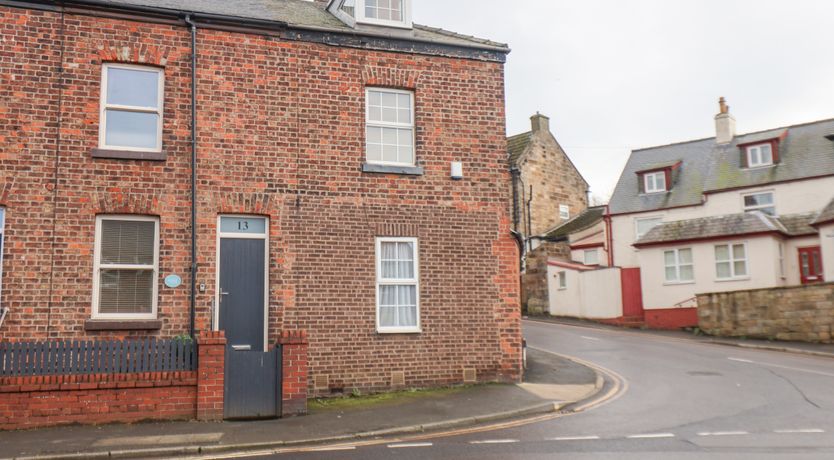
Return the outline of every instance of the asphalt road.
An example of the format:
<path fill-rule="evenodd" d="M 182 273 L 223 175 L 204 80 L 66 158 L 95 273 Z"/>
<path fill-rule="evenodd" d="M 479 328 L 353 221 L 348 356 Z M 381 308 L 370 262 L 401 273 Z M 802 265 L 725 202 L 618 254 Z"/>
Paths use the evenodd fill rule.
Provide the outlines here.
<path fill-rule="evenodd" d="M 279 454 L 264 458 L 335 459 L 546 459 L 558 458 L 579 459 L 830 459 L 834 458 L 834 359 L 767 351 L 736 348 L 618 330 L 599 329 L 531 322 L 525 322 L 524 328 L 528 346 L 580 358 L 618 373 L 626 381 L 618 397 L 603 405 L 576 414 L 508 429 L 480 433 L 365 446 L 349 446 L 333 450 Z"/>

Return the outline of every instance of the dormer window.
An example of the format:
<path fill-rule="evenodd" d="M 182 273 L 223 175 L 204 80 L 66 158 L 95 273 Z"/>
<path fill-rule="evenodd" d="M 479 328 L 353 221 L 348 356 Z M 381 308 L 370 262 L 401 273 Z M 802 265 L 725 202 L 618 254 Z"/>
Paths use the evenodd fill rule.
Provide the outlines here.
<path fill-rule="evenodd" d="M 755 145 L 746 147 L 747 163 L 748 167 L 752 168 L 759 167 L 774 165 L 772 147 L 770 143 Z"/>
<path fill-rule="evenodd" d="M 410 6 L 411 0 L 342 0 L 339 7 L 339 10 L 352 18 L 359 24 L 368 24 L 411 29 L 412 27 Z"/>
<path fill-rule="evenodd" d="M 644 185 L 644 189 L 645 193 L 656 193 L 663 192 L 667 191 L 666 184 L 666 171 L 658 171 L 656 172 L 646 173 L 643 175 Z"/>

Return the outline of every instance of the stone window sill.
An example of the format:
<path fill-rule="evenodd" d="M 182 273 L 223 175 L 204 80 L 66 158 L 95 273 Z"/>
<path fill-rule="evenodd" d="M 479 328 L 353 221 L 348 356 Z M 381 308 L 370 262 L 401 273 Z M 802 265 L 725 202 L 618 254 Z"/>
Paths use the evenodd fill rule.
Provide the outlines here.
<path fill-rule="evenodd" d="M 165 161 L 167 158 L 167 153 L 163 151 L 157 152 L 132 151 L 128 150 L 116 150 L 95 148 L 91 150 L 91 158 L 114 159 L 139 160 L 156 161 Z"/>
<path fill-rule="evenodd" d="M 402 175 L 424 175 L 424 171 L 423 167 L 415 166 L 405 166 L 385 165 L 370 163 L 364 163 L 362 166 L 362 172 L 367 173 L 397 174 Z"/>
<path fill-rule="evenodd" d="M 90 319 L 90 320 L 85 321 L 84 329 L 88 331 L 124 331 L 147 330 L 160 330 L 162 325 L 161 320 L 96 320 Z"/>

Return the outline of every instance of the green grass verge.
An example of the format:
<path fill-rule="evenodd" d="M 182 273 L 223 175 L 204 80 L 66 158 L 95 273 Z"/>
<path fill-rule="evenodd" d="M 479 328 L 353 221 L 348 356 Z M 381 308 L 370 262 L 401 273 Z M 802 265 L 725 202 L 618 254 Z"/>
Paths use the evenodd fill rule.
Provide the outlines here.
<path fill-rule="evenodd" d="M 465 385 L 450 387 L 427 389 L 413 389 L 367 395 L 361 395 L 355 394 L 329 398 L 316 398 L 308 401 L 308 409 L 312 411 L 349 409 L 371 407 L 376 405 L 404 403 L 421 399 L 441 397 L 458 393 L 476 387 L 489 385 L 493 384 L 483 384 L 481 385 Z"/>

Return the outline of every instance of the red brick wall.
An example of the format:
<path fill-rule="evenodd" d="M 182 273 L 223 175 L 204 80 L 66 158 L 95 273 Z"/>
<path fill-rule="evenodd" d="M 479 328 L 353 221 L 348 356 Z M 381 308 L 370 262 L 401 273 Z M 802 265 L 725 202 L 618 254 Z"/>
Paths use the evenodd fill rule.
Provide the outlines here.
<path fill-rule="evenodd" d="M 517 249 L 509 234 L 509 176 L 505 164 L 503 67 L 499 63 L 343 48 L 203 29 L 199 30 L 199 164 L 198 281 L 209 288 L 198 296 L 197 329 L 209 329 L 211 300 L 215 294 L 216 221 L 218 213 L 248 213 L 269 216 L 269 340 L 274 343 L 282 329 L 308 329 L 310 376 L 328 375 L 332 386 L 368 390 L 388 388 L 392 371 L 405 371 L 407 387 L 462 382 L 462 368 L 477 368 L 479 380 L 514 380 L 520 376 L 520 320 L 517 280 Z M 64 23 L 63 86 L 55 71 L 60 64 L 60 15 L 0 7 L 0 29 L 17 39 L 0 42 L 2 79 L 14 75 L 9 106 L 1 106 L 0 137 L 17 136 L 0 158 L 0 183 L 13 183 L 3 197 L 7 210 L 7 259 L 4 269 L 3 304 L 13 308 L 1 333 L 8 336 L 36 338 L 154 334 L 169 336 L 186 332 L 188 323 L 190 62 L 189 33 L 185 28 L 67 14 Z M 160 278 L 173 272 L 183 276 L 183 286 L 173 290 L 159 283 L 160 332 L 85 332 L 83 323 L 90 318 L 95 213 L 140 213 L 160 216 Z M 101 63 L 110 60 L 160 65 L 165 67 L 164 162 L 92 159 L 89 151 L 97 145 Z M 416 95 L 417 155 L 426 175 L 413 177 L 361 173 L 364 137 L 364 90 L 367 84 L 413 89 Z M 389 235 L 420 237 L 422 334 L 381 336 L 375 330 L 374 237 Z M 464 161 L 464 181 L 449 180 L 449 162 Z M 61 120 L 59 155 L 55 155 L 57 120 Z"/>
<path fill-rule="evenodd" d="M 308 382 L 308 344 L 306 331 L 283 331 L 280 340 L 282 347 L 282 415 L 286 416 L 306 414 L 307 410 Z"/>
<path fill-rule="evenodd" d="M 198 420 L 211 421 L 222 420 L 224 413 L 225 356 L 227 342 L 223 331 L 216 332 L 204 332 L 198 339 L 198 361 L 199 367 L 197 375 L 197 398 L 196 405 Z"/>
<path fill-rule="evenodd" d="M 189 419 L 195 416 L 196 372 L 173 372 L 164 373 L 66 376 L 14 377 L 0 378 L 0 430 L 33 428 L 78 423 L 88 424 L 93 423 L 132 422 L 144 420 L 177 419 Z"/>

